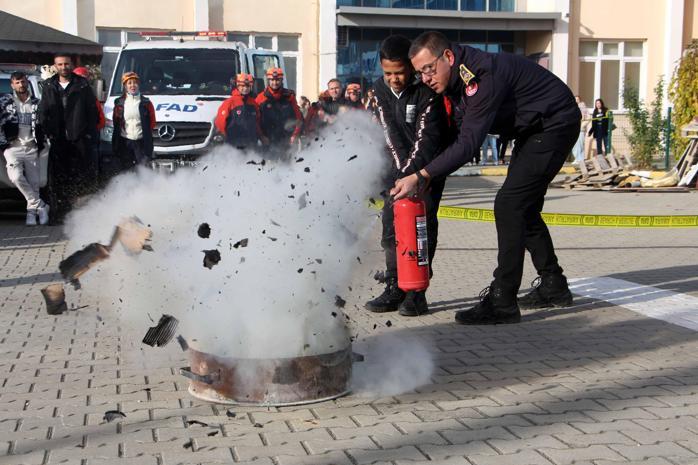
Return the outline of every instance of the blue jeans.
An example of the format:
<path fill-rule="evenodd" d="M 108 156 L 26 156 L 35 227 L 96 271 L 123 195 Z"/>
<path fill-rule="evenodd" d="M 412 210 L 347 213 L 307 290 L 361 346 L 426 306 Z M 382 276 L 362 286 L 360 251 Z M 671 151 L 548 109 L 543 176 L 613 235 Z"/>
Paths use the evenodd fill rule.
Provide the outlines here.
<path fill-rule="evenodd" d="M 575 158 L 575 162 L 579 164 L 584 161 L 584 151 L 586 131 L 581 131 L 573 149 L 573 154 Z"/>
<path fill-rule="evenodd" d="M 485 139 L 481 148 L 482 150 L 482 157 L 480 163 L 482 165 L 486 164 L 487 160 L 487 150 L 488 146 L 491 148 L 493 161 L 495 165 L 498 164 L 498 152 L 496 143 L 497 139 L 491 135 L 487 135 Z"/>

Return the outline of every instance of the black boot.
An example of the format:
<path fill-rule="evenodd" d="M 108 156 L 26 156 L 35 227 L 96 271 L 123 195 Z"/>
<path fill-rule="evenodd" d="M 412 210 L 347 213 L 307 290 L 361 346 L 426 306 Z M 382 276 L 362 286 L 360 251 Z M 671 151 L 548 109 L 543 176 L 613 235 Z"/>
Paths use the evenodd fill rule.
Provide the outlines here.
<path fill-rule="evenodd" d="M 386 287 L 383 293 L 376 298 L 369 301 L 365 304 L 365 308 L 371 312 L 380 313 L 396 311 L 405 298 L 405 292 L 398 288 L 396 278 L 386 278 Z"/>
<path fill-rule="evenodd" d="M 429 311 L 425 295 L 425 291 L 411 291 L 406 294 L 404 301 L 399 307 L 399 314 L 403 316 L 417 316 L 425 314 Z"/>
<path fill-rule="evenodd" d="M 562 274 L 544 274 L 532 282 L 533 289 L 527 294 L 518 300 L 519 307 L 524 310 L 557 307 L 559 308 L 573 306 L 573 297 L 569 289 L 566 277 Z"/>
<path fill-rule="evenodd" d="M 502 289 L 493 284 L 480 292 L 480 302 L 471 309 L 456 312 L 455 321 L 460 324 L 473 325 L 506 324 L 519 323 L 521 319 L 521 315 L 515 296 L 509 296 L 504 293 Z"/>

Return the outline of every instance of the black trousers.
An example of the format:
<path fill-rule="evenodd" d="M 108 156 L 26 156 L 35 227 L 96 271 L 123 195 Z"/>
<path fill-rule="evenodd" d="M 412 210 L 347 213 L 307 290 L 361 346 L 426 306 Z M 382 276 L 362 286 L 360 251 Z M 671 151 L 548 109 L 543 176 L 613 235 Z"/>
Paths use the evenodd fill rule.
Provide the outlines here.
<path fill-rule="evenodd" d="M 529 251 L 534 265 L 539 275 L 562 273 L 562 269 L 558 263 L 550 233 L 541 216 L 545 196 L 549 184 L 561 168 L 577 139 L 580 127 L 579 123 L 549 131 L 536 133 L 522 140 L 518 140 L 509 166 L 507 176 L 495 199 L 494 211 L 498 240 L 498 265 L 494 273 L 494 284 L 502 289 L 510 298 L 515 299 L 521 284 L 525 251 Z"/>
<path fill-rule="evenodd" d="M 61 140 L 55 139 L 51 141 L 48 169 L 49 177 L 49 191 L 50 205 L 52 209 L 51 218 L 60 221 L 63 217 L 72 207 L 78 197 L 96 192 L 98 176 L 98 155 L 93 142 L 91 138 L 84 137 L 75 141 Z"/>
<path fill-rule="evenodd" d="M 445 180 L 438 180 L 431 183 L 429 189 L 425 194 L 423 198 L 426 207 L 428 248 L 430 268 L 430 276 L 433 274 L 431 268 L 437 245 L 438 239 L 438 220 L 437 216 L 439 205 L 445 185 Z M 385 252 L 386 264 L 386 269 L 385 278 L 397 279 L 397 264 L 393 207 L 393 203 L 390 199 L 386 199 L 383 209 L 382 218 L 382 232 L 381 245 Z"/>

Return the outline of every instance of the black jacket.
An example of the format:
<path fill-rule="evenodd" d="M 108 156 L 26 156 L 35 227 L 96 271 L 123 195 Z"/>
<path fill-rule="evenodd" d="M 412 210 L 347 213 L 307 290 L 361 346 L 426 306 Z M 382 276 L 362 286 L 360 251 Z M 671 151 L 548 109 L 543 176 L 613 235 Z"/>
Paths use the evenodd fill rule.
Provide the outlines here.
<path fill-rule="evenodd" d="M 0 95 L 0 151 L 8 148 L 13 141 L 18 137 L 19 131 L 19 119 L 13 93 Z M 31 125 L 32 135 L 36 142 L 38 151 L 41 152 L 44 146 L 45 140 L 42 128 L 38 121 L 38 113 L 39 99 L 29 96 L 32 109 L 31 118 Z"/>
<path fill-rule="evenodd" d="M 592 116 L 592 122 L 591 127 L 588 132 L 588 135 L 592 136 L 596 139 L 602 138 L 606 138 L 608 136 L 609 122 L 609 110 L 600 110 L 595 107 Z"/>
<path fill-rule="evenodd" d="M 59 83 L 59 76 L 55 75 L 47 80 L 44 86 L 41 101 L 39 107 L 39 118 L 46 134 L 51 139 L 75 141 L 87 136 L 95 139 L 99 115 L 96 103 L 96 99 L 87 80 L 73 73 L 70 83 L 64 91 Z"/>
<path fill-rule="evenodd" d="M 468 46 L 454 46 L 455 62 L 451 69 L 451 77 L 445 93 L 453 101 L 458 134 L 457 139 L 426 168 L 431 176 L 447 175 L 472 159 L 488 133 L 500 135 L 509 139 L 525 138 L 534 133 L 579 124 L 581 114 L 572 93 L 566 84 L 551 72 L 525 57 L 508 53 L 487 53 Z"/>
<path fill-rule="evenodd" d="M 397 179 L 413 173 L 427 166 L 451 141 L 448 119 L 443 97 L 438 95 L 428 87 L 420 83 L 411 83 L 398 97 L 384 81 L 383 78 L 379 78 L 374 85 L 376 104 L 376 115 L 383 128 L 389 152 L 392 158 L 393 178 Z"/>

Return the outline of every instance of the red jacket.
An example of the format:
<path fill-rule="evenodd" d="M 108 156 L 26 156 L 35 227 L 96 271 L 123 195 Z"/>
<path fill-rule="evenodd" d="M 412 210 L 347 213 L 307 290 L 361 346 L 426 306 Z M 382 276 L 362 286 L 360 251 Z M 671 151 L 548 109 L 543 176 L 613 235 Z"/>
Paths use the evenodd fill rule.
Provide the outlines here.
<path fill-rule="evenodd" d="M 226 136 L 226 141 L 231 144 L 237 146 L 252 146 L 256 144 L 258 138 L 261 138 L 262 133 L 260 125 L 261 120 L 259 108 L 255 100 L 251 95 L 243 96 L 237 89 L 233 89 L 231 96 L 223 102 L 219 108 L 215 121 L 215 125 L 219 132 Z"/>
<path fill-rule="evenodd" d="M 273 143 L 288 143 L 298 137 L 302 130 L 303 118 L 297 103 L 294 92 L 288 89 L 281 89 L 275 91 L 268 87 L 256 97 L 256 101 L 259 106 L 261 117 L 261 125 L 262 133 Z M 294 122 L 293 129 L 291 130 L 290 120 Z"/>

